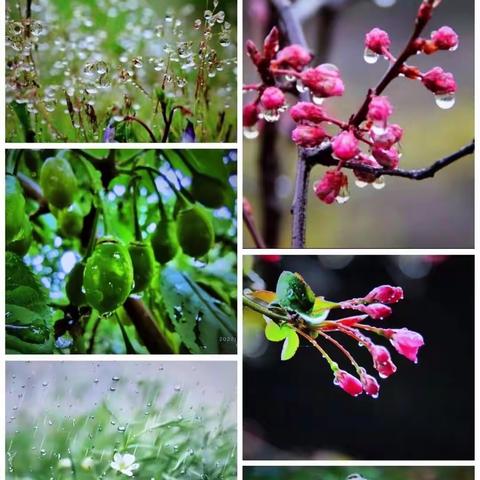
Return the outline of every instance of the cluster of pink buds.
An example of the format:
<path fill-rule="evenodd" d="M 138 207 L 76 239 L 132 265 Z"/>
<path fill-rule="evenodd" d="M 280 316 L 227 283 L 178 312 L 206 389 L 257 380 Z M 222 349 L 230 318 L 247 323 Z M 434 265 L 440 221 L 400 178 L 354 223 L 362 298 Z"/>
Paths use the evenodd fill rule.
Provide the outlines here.
<path fill-rule="evenodd" d="M 326 172 L 323 177 L 314 184 L 314 191 L 319 199 L 328 204 L 335 202 L 344 203 L 348 198 L 348 177 L 341 171 L 345 164 L 354 171 L 356 185 L 361 188 L 370 184 L 377 190 L 386 186 L 380 170 L 394 170 L 398 168 L 401 155 L 398 146 L 404 131 L 399 125 L 390 122 L 394 109 L 387 96 L 371 91 L 359 112 L 346 123 L 329 115 L 323 105 L 325 98 L 341 96 L 345 89 L 339 69 L 333 64 L 324 64 L 311 68 L 312 55 L 300 45 L 290 45 L 280 50 L 279 31 L 274 27 L 265 40 L 261 53 L 251 40 L 247 42 L 247 53 L 256 67 L 261 80 L 260 84 L 244 85 L 245 92 L 255 92 L 256 98 L 244 106 L 244 133 L 247 138 L 255 138 L 258 134 L 259 120 L 276 121 L 280 118 L 280 113 L 288 109 L 286 95 L 296 92 L 308 92 L 312 101 L 300 101 L 291 106 L 290 115 L 296 125 L 290 137 L 299 148 L 310 151 L 312 155 L 321 150 L 331 147 L 332 158 L 338 161 L 337 165 Z M 458 46 L 458 36 L 448 25 L 431 32 L 430 38 L 413 37 L 402 54 L 400 62 L 390 51 L 391 41 L 388 33 L 379 28 L 374 28 L 365 35 L 364 60 L 372 65 L 382 56 L 391 64 L 391 79 L 401 76 L 419 81 L 434 94 L 437 105 L 444 109 L 454 106 L 457 86 L 453 75 L 437 66 L 423 73 L 415 66 L 407 65 L 403 59 L 421 53 L 429 55 L 441 50 L 455 50 Z M 436 4 L 424 0 L 418 10 L 417 21 L 428 21 Z M 339 129 L 338 133 L 332 134 L 326 129 L 327 125 Z"/>
<path fill-rule="evenodd" d="M 365 347 L 371 355 L 373 367 L 382 379 L 388 378 L 396 372 L 397 368 L 393 362 L 389 351 L 385 346 L 376 344 L 365 334 L 376 334 L 387 339 L 398 353 L 414 363 L 418 363 L 418 351 L 424 344 L 423 337 L 418 333 L 404 328 L 398 329 L 380 328 L 365 324 L 365 320 L 369 317 L 374 320 L 382 320 L 392 313 L 391 305 L 403 299 L 403 288 L 388 285 L 384 285 L 376 288 L 363 298 L 356 298 L 339 303 L 341 309 L 349 309 L 358 311 L 363 314 L 335 320 L 326 320 L 316 329 L 324 338 L 332 343 L 344 353 L 356 371 L 356 376 L 349 373 L 339 368 L 338 364 L 327 355 L 324 355 L 334 374 L 334 384 L 339 386 L 350 395 L 357 396 L 364 393 L 375 398 L 378 396 L 380 388 L 377 380 L 358 364 L 348 350 L 337 340 L 330 337 L 330 332 L 338 332 L 352 338 L 361 346 Z"/>

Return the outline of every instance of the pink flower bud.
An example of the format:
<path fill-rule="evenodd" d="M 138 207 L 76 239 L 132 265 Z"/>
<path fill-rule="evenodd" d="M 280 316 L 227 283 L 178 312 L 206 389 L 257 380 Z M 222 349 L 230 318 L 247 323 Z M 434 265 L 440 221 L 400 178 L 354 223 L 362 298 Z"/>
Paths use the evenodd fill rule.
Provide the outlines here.
<path fill-rule="evenodd" d="M 357 139 L 352 132 L 348 131 L 343 131 L 332 139 L 332 148 L 334 156 L 338 159 L 343 160 L 349 160 L 356 156 L 359 152 L 359 143 Z"/>
<path fill-rule="evenodd" d="M 246 50 L 247 54 L 251 59 L 254 64 L 254 65 L 258 65 L 261 60 L 261 56 L 255 44 L 252 40 L 247 40 L 246 43 Z"/>
<path fill-rule="evenodd" d="M 263 53 L 264 58 L 269 61 L 272 60 L 279 49 L 279 32 L 277 27 L 273 27 L 269 33 L 264 40 Z"/>
<path fill-rule="evenodd" d="M 380 122 L 386 124 L 389 117 L 393 112 L 393 108 L 391 104 L 386 96 L 376 96 L 371 99 L 369 104 L 367 118 L 374 122 Z"/>
<path fill-rule="evenodd" d="M 361 152 L 355 159 L 355 164 L 363 165 L 379 169 L 381 168 L 380 164 L 372 157 L 366 155 Z M 355 176 L 359 181 L 367 183 L 372 183 L 378 178 L 375 174 L 355 169 L 354 168 L 353 172 Z"/>
<path fill-rule="evenodd" d="M 405 328 L 395 330 L 391 330 L 392 334 L 390 338 L 390 341 L 399 354 L 404 356 L 416 364 L 418 361 L 417 356 L 419 348 L 424 345 L 424 341 L 422 335 L 416 332 L 411 331 Z"/>
<path fill-rule="evenodd" d="M 267 87 L 263 92 L 260 98 L 260 102 L 262 106 L 265 110 L 277 110 L 281 108 L 285 105 L 285 96 L 283 92 L 279 88 L 275 87 Z"/>
<path fill-rule="evenodd" d="M 323 64 L 313 69 L 305 70 L 301 75 L 301 80 L 304 86 L 310 89 L 313 95 L 319 97 L 324 98 L 334 96 L 341 96 L 344 92 L 344 85 L 342 79 L 341 80 L 339 70 L 334 66 L 330 64 Z"/>
<path fill-rule="evenodd" d="M 422 78 L 422 82 L 428 90 L 432 91 L 435 95 L 450 94 L 456 92 L 457 86 L 454 77 L 452 73 L 446 72 L 440 67 L 435 67 L 424 74 Z"/>
<path fill-rule="evenodd" d="M 360 395 L 363 391 L 363 387 L 361 382 L 355 377 L 344 370 L 338 369 L 335 373 L 334 384 L 342 388 L 345 392 L 354 397 Z"/>
<path fill-rule="evenodd" d="M 373 398 L 377 398 L 379 394 L 380 387 L 377 381 L 373 376 L 369 375 L 363 369 L 362 373 L 360 376 L 360 380 L 362 384 L 363 389 L 365 393 Z"/>
<path fill-rule="evenodd" d="M 317 181 L 314 185 L 314 191 L 317 197 L 322 201 L 327 204 L 333 203 L 339 194 L 342 188 L 347 188 L 348 184 L 348 178 L 345 174 L 338 170 L 327 170 L 321 180 Z"/>
<path fill-rule="evenodd" d="M 444 26 L 433 32 L 432 31 L 431 38 L 435 46 L 440 50 L 447 50 L 456 49 L 458 45 L 458 36 L 455 31 L 451 28 L 447 26 Z"/>
<path fill-rule="evenodd" d="M 245 105 L 243 109 L 243 125 L 246 127 L 253 127 L 257 122 L 259 118 L 258 117 L 259 112 L 256 103 L 251 103 L 246 105 Z"/>
<path fill-rule="evenodd" d="M 396 143 L 397 143 L 402 139 L 403 135 L 403 129 L 399 125 L 395 124 L 389 124 L 383 133 L 378 133 L 373 128 L 370 132 L 370 135 L 374 143 L 375 147 L 384 148 L 388 148 L 392 147 Z"/>
<path fill-rule="evenodd" d="M 392 361 L 389 351 L 385 347 L 377 345 L 373 345 L 369 350 L 372 356 L 374 363 L 374 367 L 379 373 L 382 378 L 386 378 L 390 376 L 396 372 L 397 368 Z"/>
<path fill-rule="evenodd" d="M 365 298 L 365 301 L 370 302 L 378 302 L 390 304 L 396 303 L 403 299 L 404 297 L 403 289 L 400 287 L 396 287 L 388 285 L 382 285 L 371 290 Z"/>
<path fill-rule="evenodd" d="M 337 322 L 343 326 L 348 327 L 354 326 L 358 323 L 360 323 L 367 318 L 368 318 L 368 315 L 355 315 L 357 316 L 353 316 L 340 319 L 335 322 Z"/>
<path fill-rule="evenodd" d="M 290 109 L 290 114 L 293 120 L 298 123 L 301 122 L 306 121 L 315 123 L 319 123 L 325 119 L 325 112 L 323 108 L 312 103 L 306 102 L 299 102 Z"/>
<path fill-rule="evenodd" d="M 378 28 L 374 28 L 366 34 L 365 39 L 365 47 L 381 56 L 386 49 L 387 51 L 390 46 L 390 39 L 388 33 Z"/>
<path fill-rule="evenodd" d="M 372 150 L 372 156 L 377 160 L 379 164 L 386 168 L 390 169 L 394 169 L 398 168 L 399 161 L 400 157 L 398 152 L 394 146 L 388 149 L 374 147 Z"/>
<path fill-rule="evenodd" d="M 299 71 L 307 65 L 313 59 L 313 55 L 300 45 L 293 44 L 286 47 L 279 51 L 274 62 L 277 65 L 281 67 L 289 67 L 295 70 Z"/>
<path fill-rule="evenodd" d="M 368 315 L 373 319 L 377 320 L 381 320 L 391 315 L 392 311 L 390 307 L 381 303 L 374 303 L 367 305 L 360 304 L 354 308 Z"/>
<path fill-rule="evenodd" d="M 291 137 L 294 143 L 301 147 L 308 148 L 312 148 L 320 145 L 323 140 L 327 137 L 327 134 L 323 128 L 319 126 L 299 125 L 292 131 Z"/>

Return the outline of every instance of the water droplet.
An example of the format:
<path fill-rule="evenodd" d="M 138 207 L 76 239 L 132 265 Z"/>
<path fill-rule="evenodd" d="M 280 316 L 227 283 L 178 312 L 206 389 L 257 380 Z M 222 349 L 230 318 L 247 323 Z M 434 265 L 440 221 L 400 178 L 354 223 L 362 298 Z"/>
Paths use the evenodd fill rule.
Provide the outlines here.
<path fill-rule="evenodd" d="M 97 74 L 102 75 L 108 72 L 108 66 L 105 61 L 100 61 L 96 63 L 95 68 Z"/>
<path fill-rule="evenodd" d="M 442 109 L 449 109 L 453 107 L 455 103 L 455 95 L 452 93 L 448 93 L 446 94 L 441 94 L 435 95 L 435 102 L 438 107 Z"/>
<path fill-rule="evenodd" d="M 380 136 L 386 133 L 386 123 L 382 121 L 375 121 L 372 126 L 371 129 L 374 135 Z"/>
<path fill-rule="evenodd" d="M 380 190 L 384 188 L 385 186 L 385 181 L 383 177 L 382 176 L 375 179 L 375 180 L 372 184 L 373 188 Z"/>
<path fill-rule="evenodd" d="M 367 186 L 368 184 L 368 183 L 358 179 L 357 180 L 356 178 L 355 183 L 358 188 L 363 188 Z"/>
<path fill-rule="evenodd" d="M 347 202 L 350 198 L 350 196 L 347 190 L 345 189 L 339 193 L 335 199 L 338 204 L 343 204 Z"/>
<path fill-rule="evenodd" d="M 390 7 L 394 5 L 396 2 L 396 0 L 374 0 L 374 3 L 378 6 L 384 8 Z"/>
<path fill-rule="evenodd" d="M 120 377 L 117 376 L 113 376 L 112 379 L 112 381 L 117 382 L 120 380 Z"/>
<path fill-rule="evenodd" d="M 176 392 L 180 392 L 182 388 L 181 387 L 180 385 L 175 385 L 174 387 L 174 391 Z"/>
<path fill-rule="evenodd" d="M 274 109 L 270 110 L 265 110 L 262 114 L 263 119 L 268 122 L 276 122 L 278 121 L 280 117 L 280 113 L 278 109 Z"/>
<path fill-rule="evenodd" d="M 368 64 L 374 64 L 378 61 L 379 55 L 368 48 L 365 48 L 363 57 L 365 62 Z"/>
<path fill-rule="evenodd" d="M 230 35 L 227 33 L 229 32 L 222 32 L 219 36 L 219 42 L 222 47 L 228 47 L 230 44 Z"/>
<path fill-rule="evenodd" d="M 201 19 L 197 19 L 195 20 L 193 25 L 196 30 L 199 30 L 201 28 L 202 24 L 202 20 Z"/>
<path fill-rule="evenodd" d="M 313 95 L 312 98 L 313 103 L 317 105 L 322 105 L 324 101 L 324 98 L 322 97 L 317 96 Z"/>
<path fill-rule="evenodd" d="M 43 383 L 42 381 L 42 386 L 44 387 L 48 386 L 48 382 L 44 381 Z"/>

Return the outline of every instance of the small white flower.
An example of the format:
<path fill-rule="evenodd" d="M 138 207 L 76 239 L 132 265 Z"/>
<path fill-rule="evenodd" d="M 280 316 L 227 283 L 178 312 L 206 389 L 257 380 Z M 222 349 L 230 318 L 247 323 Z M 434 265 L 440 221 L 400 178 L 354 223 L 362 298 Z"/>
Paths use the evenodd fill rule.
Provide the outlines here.
<path fill-rule="evenodd" d="M 87 457 L 83 459 L 81 463 L 81 468 L 87 471 L 89 471 L 93 469 L 94 465 L 94 461 L 91 457 Z"/>
<path fill-rule="evenodd" d="M 70 458 L 60 458 L 58 462 L 58 468 L 63 469 L 69 469 L 72 467 L 72 463 Z"/>
<path fill-rule="evenodd" d="M 112 461 L 110 465 L 112 469 L 113 469 L 130 477 L 134 476 L 133 475 L 133 471 L 139 468 L 139 464 L 135 463 L 135 456 L 131 454 L 127 453 L 123 455 L 117 452 L 114 456 Z"/>

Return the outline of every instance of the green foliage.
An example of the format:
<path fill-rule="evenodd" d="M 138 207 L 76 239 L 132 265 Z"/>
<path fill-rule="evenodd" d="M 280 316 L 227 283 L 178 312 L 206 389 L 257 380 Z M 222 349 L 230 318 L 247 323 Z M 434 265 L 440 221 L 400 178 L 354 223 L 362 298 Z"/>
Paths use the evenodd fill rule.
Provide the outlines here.
<path fill-rule="evenodd" d="M 200 150 L 189 152 L 141 150 L 40 151 L 31 152 L 15 151 L 8 156 L 7 171 L 17 168 L 27 196 L 26 202 L 17 180 L 11 175 L 7 176 L 24 203 L 28 225 L 32 227 L 32 241 L 21 265 L 34 273 L 49 291 L 47 302 L 52 308 L 47 326 L 48 340 L 55 339 L 55 347 L 50 343 L 49 348 L 61 353 L 148 353 L 153 334 L 164 350 L 150 353 L 184 352 L 207 353 L 234 352 L 236 340 L 236 245 L 235 192 L 230 183 L 237 170 L 234 152 Z M 76 183 L 69 209 L 58 209 L 44 200 L 44 194 L 52 187 L 45 179 L 40 187 L 37 182 L 52 157 L 68 163 Z M 219 209 L 209 209 L 195 202 L 191 191 L 193 175 L 201 169 L 209 169 L 221 185 L 225 202 Z M 137 295 L 134 311 L 123 304 L 132 293 Z M 26 248 L 11 244 L 7 247 L 24 255 Z M 97 239 L 106 236 L 112 238 L 113 243 L 98 243 Z M 7 219 L 14 215 L 17 210 L 7 208 Z M 184 221 L 185 212 L 195 216 Z M 176 219 L 173 212 L 178 205 L 180 209 Z M 70 223 L 70 212 L 74 212 L 75 219 Z M 186 314 L 178 317 L 179 309 Z M 7 290 L 11 288 L 7 276 Z M 190 234 L 190 243 L 185 240 Z"/>
<path fill-rule="evenodd" d="M 14 240 L 21 231 L 24 219 L 25 205 L 25 200 L 21 188 L 17 179 L 11 175 L 7 175 L 5 181 L 5 191 L 6 219 L 5 229 L 6 241 L 8 243 Z"/>
<path fill-rule="evenodd" d="M 203 2 L 183 0 L 174 4 L 165 0 L 139 0 L 134 4 L 109 0 L 98 2 L 83 0 L 71 5 L 62 0 L 50 0 L 31 10 L 31 18 L 26 18 L 24 2 L 8 0 L 6 4 L 7 84 L 7 136 L 9 141 L 26 142 L 166 142 L 171 141 L 230 142 L 236 139 L 236 3 L 229 0 Z"/>
<path fill-rule="evenodd" d="M 312 310 L 315 300 L 315 295 L 310 287 L 299 274 L 286 271 L 284 271 L 280 276 L 277 283 L 276 292 L 278 303 L 284 308 L 304 313 L 308 313 Z"/>

